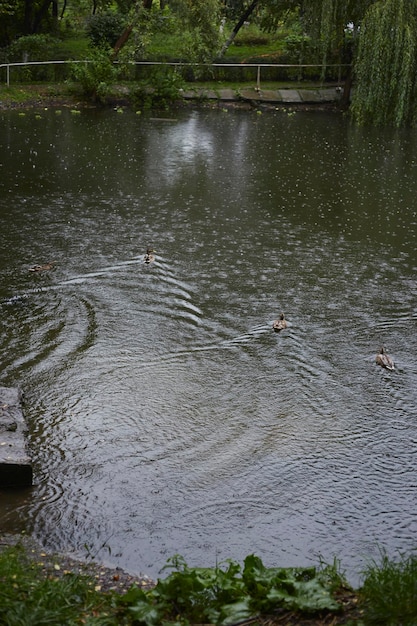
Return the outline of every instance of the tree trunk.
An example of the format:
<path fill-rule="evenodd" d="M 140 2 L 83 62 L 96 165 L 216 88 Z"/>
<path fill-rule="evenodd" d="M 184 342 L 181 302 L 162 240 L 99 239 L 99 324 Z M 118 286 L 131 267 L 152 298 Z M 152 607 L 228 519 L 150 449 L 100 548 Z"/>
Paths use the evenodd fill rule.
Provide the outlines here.
<path fill-rule="evenodd" d="M 54 33 L 57 34 L 59 29 L 58 25 L 59 21 L 59 15 L 58 0 L 52 0 L 52 16 Z"/>
<path fill-rule="evenodd" d="M 113 49 L 113 58 L 116 58 L 121 48 L 125 45 L 129 38 L 131 34 L 135 24 L 137 18 L 136 14 L 136 18 L 133 19 L 131 23 L 127 26 L 122 34 L 116 43 Z M 153 0 L 143 0 L 142 5 L 146 10 L 151 10 Z M 138 9 L 138 3 L 135 8 Z M 140 12 L 137 10 L 137 14 Z"/>
<path fill-rule="evenodd" d="M 24 11 L 24 24 L 23 31 L 25 35 L 32 34 L 33 12 L 33 0 L 25 0 Z"/>
<path fill-rule="evenodd" d="M 252 2 L 243 14 L 235 26 L 226 42 L 225 42 L 220 53 L 220 57 L 224 56 L 224 55 L 235 38 L 241 28 L 253 12 L 258 4 L 260 0 L 253 0 Z"/>
<path fill-rule="evenodd" d="M 126 28 L 116 43 L 113 49 L 113 58 L 116 58 L 118 54 L 121 49 L 125 44 L 129 38 L 134 26 L 133 22 L 126 27 Z"/>
<path fill-rule="evenodd" d="M 350 67 L 347 74 L 344 85 L 343 93 L 341 98 L 340 103 L 343 108 L 348 108 L 350 104 L 350 97 L 353 80 L 353 75 L 352 68 Z"/>
<path fill-rule="evenodd" d="M 40 8 L 37 12 L 34 18 L 32 30 L 32 34 L 37 34 L 41 24 L 52 2 L 52 0 L 44 0 L 44 1 Z"/>

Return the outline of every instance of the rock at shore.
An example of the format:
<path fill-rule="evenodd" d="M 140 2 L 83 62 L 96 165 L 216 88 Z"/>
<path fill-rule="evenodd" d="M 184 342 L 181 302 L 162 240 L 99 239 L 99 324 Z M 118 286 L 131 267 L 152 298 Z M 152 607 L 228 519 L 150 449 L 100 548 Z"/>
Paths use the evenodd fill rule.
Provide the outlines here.
<path fill-rule="evenodd" d="M 22 410 L 22 392 L 17 388 L 12 388 L 0 387 L 0 487 L 27 487 L 32 485 L 33 474 L 32 469 L 32 462 L 26 451 L 26 424 Z"/>

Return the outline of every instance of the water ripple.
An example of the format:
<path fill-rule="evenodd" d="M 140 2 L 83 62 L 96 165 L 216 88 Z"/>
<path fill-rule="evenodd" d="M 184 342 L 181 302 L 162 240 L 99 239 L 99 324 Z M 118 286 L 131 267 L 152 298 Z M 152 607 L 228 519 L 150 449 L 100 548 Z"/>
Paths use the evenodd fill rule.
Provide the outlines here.
<path fill-rule="evenodd" d="M 16 515 L 54 548 L 87 549 L 102 555 L 109 549 L 117 565 L 157 573 L 165 558 L 178 552 L 198 564 L 257 552 L 273 564 L 316 562 L 319 552 L 331 560 L 336 553 L 351 573 L 374 543 L 382 541 L 393 551 L 409 547 L 417 530 L 412 502 L 416 484 L 416 377 L 415 184 L 414 149 L 392 134 L 354 133 L 344 119 L 307 115 L 284 121 L 279 114 L 257 119 L 245 112 L 233 117 L 184 112 L 177 125 L 152 129 L 137 116 L 119 116 L 94 110 L 76 121 L 52 117 L 40 132 L 16 117 L 7 130 L 11 146 L 0 204 L 5 245 L 1 248 L 2 384 L 23 385 L 36 483 L 30 497 L 23 495 Z M 376 367 L 375 354 L 383 344 L 396 362 L 395 373 Z M 37 275 L 27 271 L 36 259 L 57 259 L 54 271 Z M 290 327 L 277 335 L 270 326 L 279 312 L 284 310 Z M 38 152 L 36 169 L 22 167 L 30 146 Z M 146 266 L 143 256 L 148 245 L 155 246 L 155 261 Z M 200 150 L 195 137 L 204 137 L 209 149 Z M 6 505 L 9 524 L 16 497 Z M 159 164 L 170 162 L 170 177 Z M 306 146 L 321 157 L 311 159 Z M 186 150 L 186 160 L 175 158 Z"/>

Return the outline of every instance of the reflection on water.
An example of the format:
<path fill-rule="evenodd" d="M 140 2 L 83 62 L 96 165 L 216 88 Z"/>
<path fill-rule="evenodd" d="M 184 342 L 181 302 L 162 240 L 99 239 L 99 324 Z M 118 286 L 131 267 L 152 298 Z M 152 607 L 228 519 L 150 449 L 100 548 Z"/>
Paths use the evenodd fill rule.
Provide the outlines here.
<path fill-rule="evenodd" d="M 75 116 L 44 111 L 41 120 L 11 112 L 1 114 L 0 212 L 4 244 L 0 250 L 1 365 L 3 385 L 23 386 L 37 484 L 23 493 L 2 492 L 1 528 L 30 530 L 49 548 L 89 552 L 128 569 L 156 575 L 169 556 L 181 552 L 190 564 L 211 565 L 227 557 L 240 560 L 253 551 L 269 565 L 301 565 L 337 555 L 353 580 L 367 557 L 384 545 L 390 555 L 415 548 L 416 503 L 416 259 L 415 255 L 417 170 L 416 135 L 354 129 L 341 117 L 321 114 L 182 112 L 170 123 L 133 115 L 91 111 Z M 396 372 L 386 372 L 374 364 L 375 355 L 383 343 L 396 362 Z M 28 273 L 29 266 L 55 259 L 56 267 L 47 273 Z M 270 326 L 282 310 L 291 324 L 277 335 Z M 155 248 L 156 261 L 146 266 L 142 258 L 149 244 Z"/>

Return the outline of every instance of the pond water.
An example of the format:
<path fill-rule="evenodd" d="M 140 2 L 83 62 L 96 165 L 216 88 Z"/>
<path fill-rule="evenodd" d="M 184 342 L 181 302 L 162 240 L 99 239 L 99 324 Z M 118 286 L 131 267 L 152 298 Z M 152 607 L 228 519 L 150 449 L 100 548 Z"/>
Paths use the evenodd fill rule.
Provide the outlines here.
<path fill-rule="evenodd" d="M 240 561 L 249 553 L 258 554 L 267 566 L 308 565 L 337 558 L 353 583 L 369 558 L 377 558 L 382 547 L 392 557 L 417 547 L 417 335 L 416 331 L 417 133 L 353 128 L 342 115 L 317 112 L 226 111 L 220 110 L 180 111 L 166 119 L 112 111 L 0 113 L 1 334 L 1 385 L 23 387 L 35 481 L 31 490 L 1 492 L 0 530 L 32 532 L 48 549 L 67 550 L 156 577 L 170 556 L 180 553 L 190 565 L 212 566 L 228 557 Z M 396 370 L 390 373 L 374 364 L 381 344 L 396 361 Z M 271 324 L 284 310 L 289 328 L 274 334 Z M 28 272 L 33 264 L 55 261 L 52 271 Z M 148 245 L 155 249 L 155 261 L 147 266 L 142 259 Z"/>

